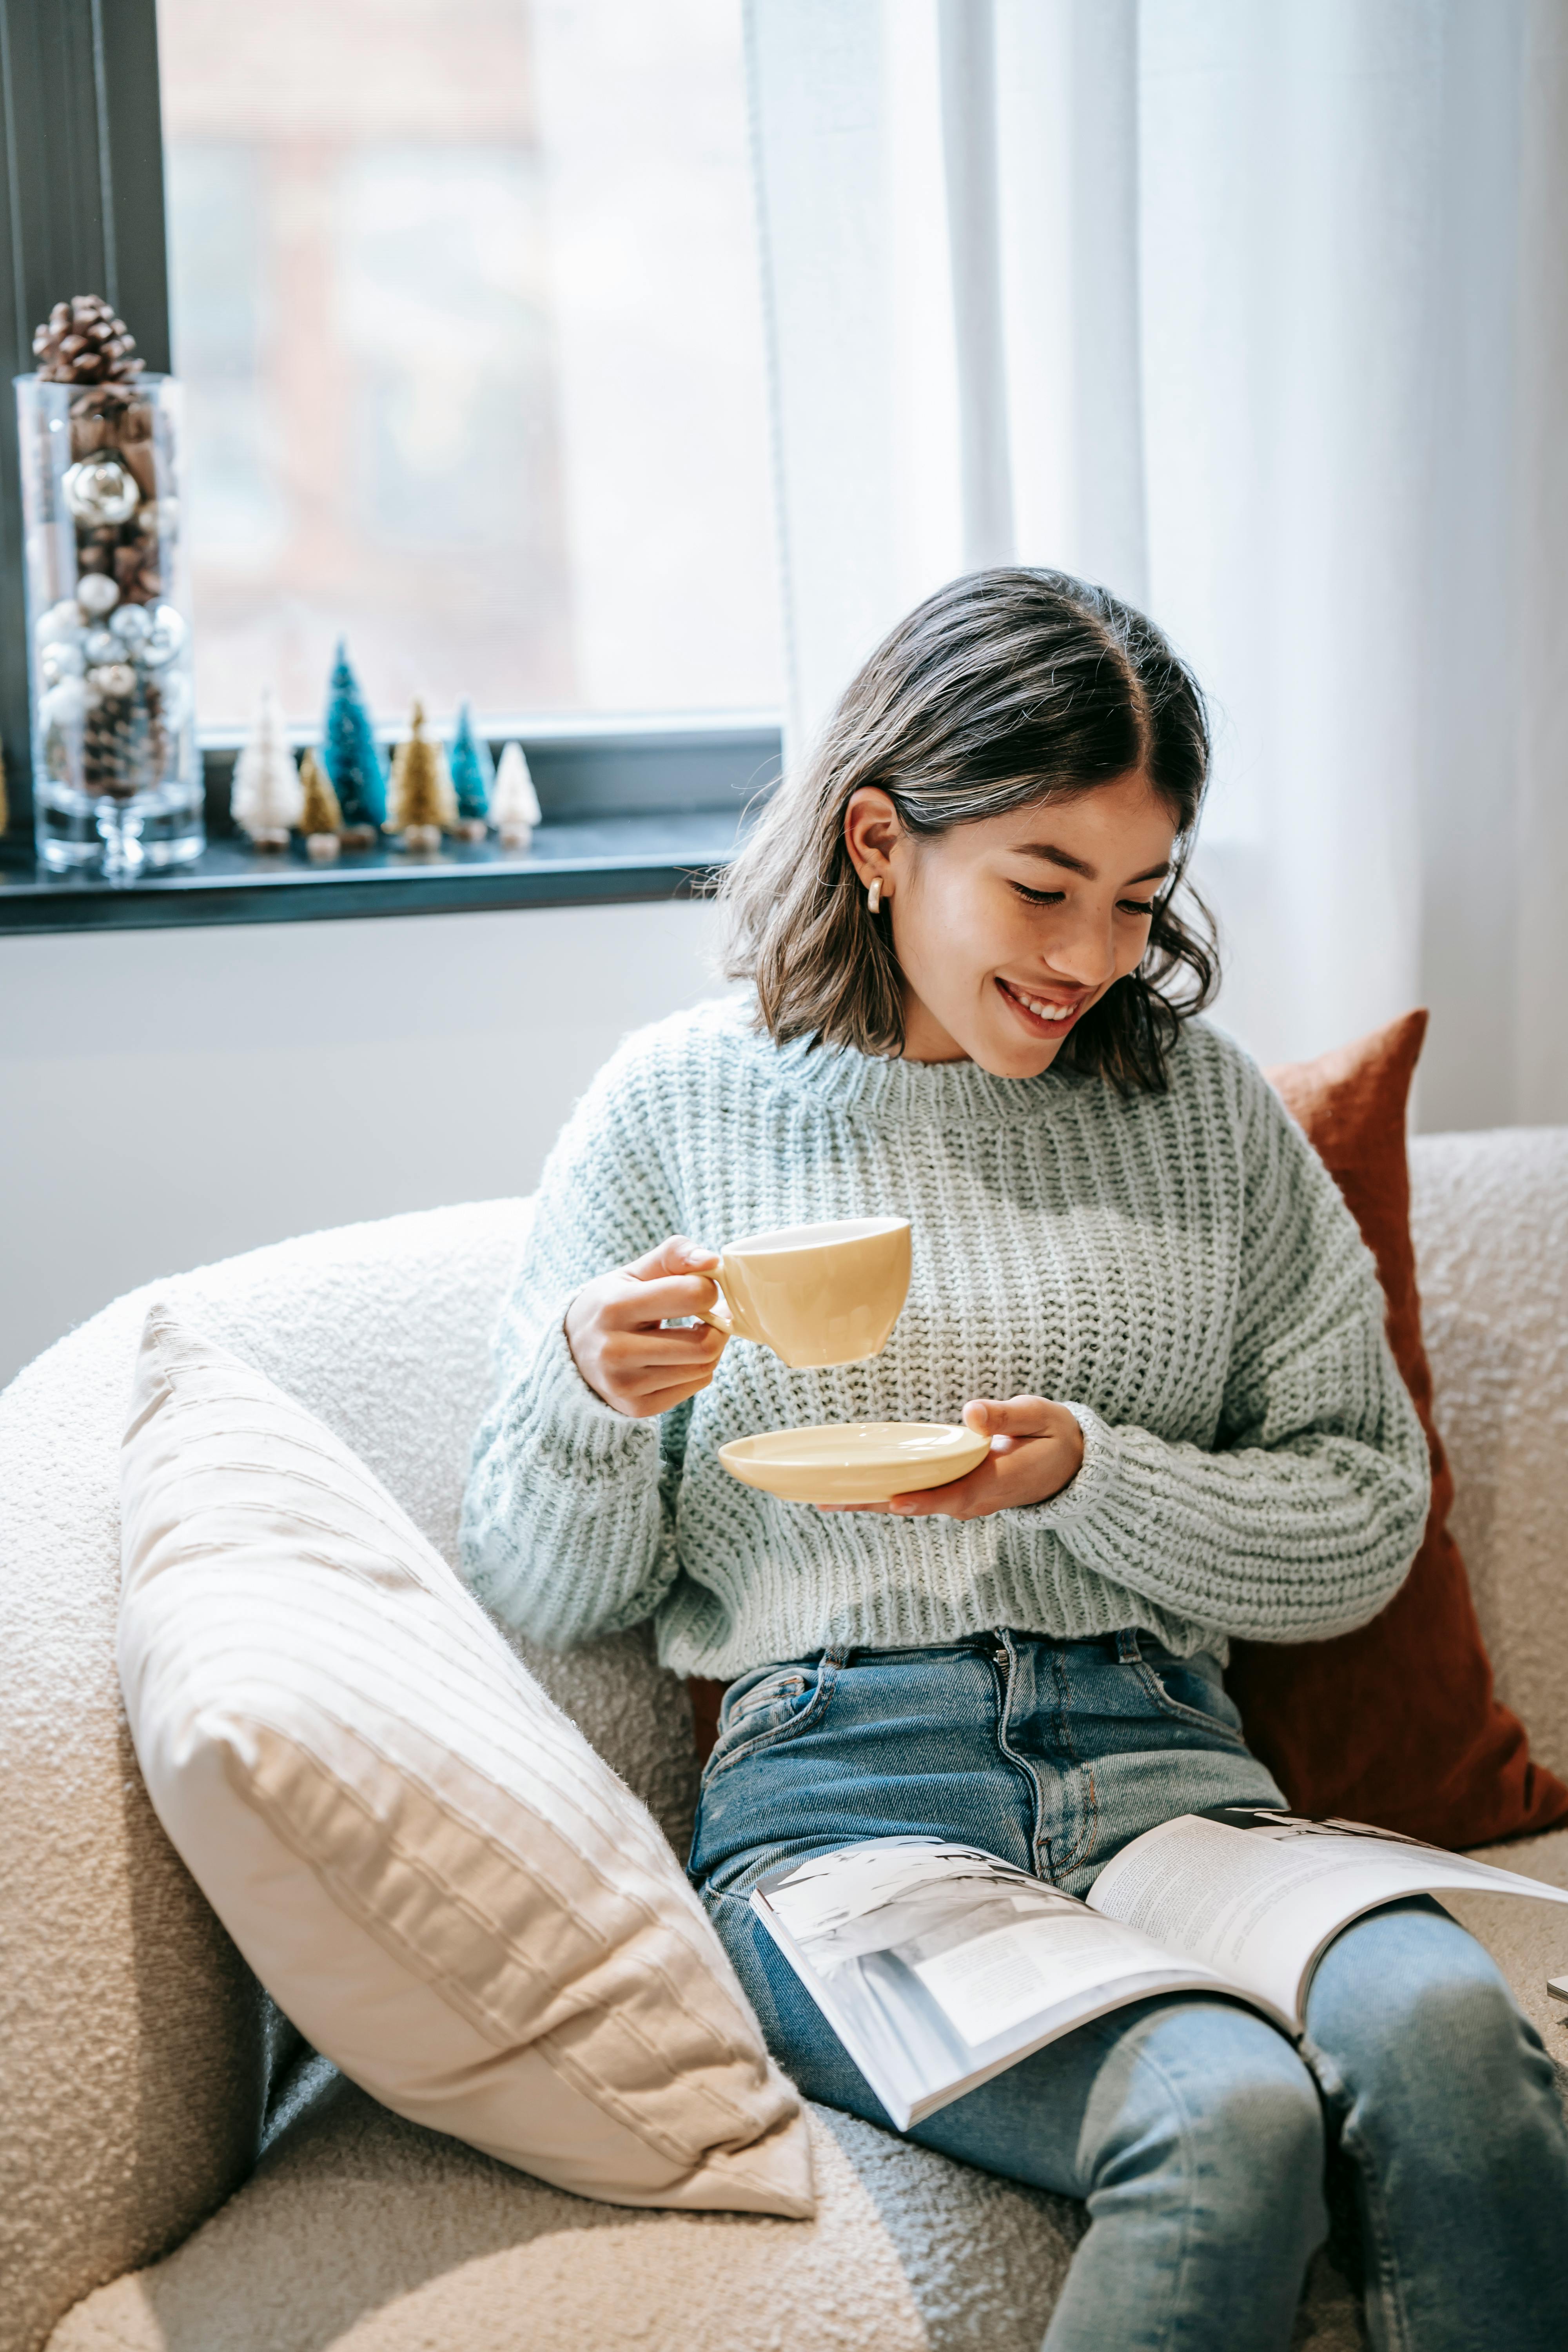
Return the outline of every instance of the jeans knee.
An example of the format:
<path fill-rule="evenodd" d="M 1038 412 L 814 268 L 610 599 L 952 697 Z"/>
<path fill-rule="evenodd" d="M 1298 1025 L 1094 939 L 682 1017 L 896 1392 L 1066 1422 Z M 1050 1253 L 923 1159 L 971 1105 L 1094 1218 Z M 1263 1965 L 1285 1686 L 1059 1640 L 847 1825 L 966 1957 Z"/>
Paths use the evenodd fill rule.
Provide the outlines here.
<path fill-rule="evenodd" d="M 1289 2064 L 1235 2075 L 1216 2083 L 1194 2112 L 1190 2108 L 1184 2122 L 1192 2160 L 1208 2179 L 1224 2178 L 1227 2204 L 1246 2226 L 1261 2215 L 1298 2210 L 1315 2197 L 1323 2180 L 1326 2149 L 1322 2105 L 1308 2071 L 1287 2050 Z"/>
<path fill-rule="evenodd" d="M 1142 2060 L 1154 2075 L 1141 2132 L 1122 2147 L 1102 2186 L 1112 2190 L 1139 2179 L 1144 2189 L 1205 2210 L 1211 2231 L 1238 2242 L 1253 2240 L 1258 2231 L 1300 2234 L 1306 2252 L 1321 2233 L 1325 2134 L 1321 2104 L 1311 2076 L 1288 2043 L 1258 2018 L 1237 2011 L 1206 2013 L 1205 2032 L 1190 2050 L 1148 2047 Z"/>
<path fill-rule="evenodd" d="M 1394 2025 L 1408 2052 L 1436 2067 L 1489 2078 L 1499 2063 L 1515 2063 L 1521 2049 L 1521 2016 L 1507 1984 L 1489 1965 L 1484 1969 L 1414 1987 L 1395 2011 Z"/>
<path fill-rule="evenodd" d="M 1549 2085 L 1550 2064 L 1537 2050 L 1505 1981 L 1488 1953 L 1452 1920 L 1424 1909 L 1382 1915 L 1353 1928 L 1342 1942 L 1352 1946 L 1321 1999 L 1315 1985 L 1309 2005 L 1310 2033 L 1342 2090 L 1358 2107 L 1400 2111 L 1412 2129 L 1426 2110 L 1440 2116 L 1446 2140 L 1485 2138 L 1492 2126 L 1511 2127 L 1517 2093 L 1533 2071 Z M 1325 1970 L 1340 1957 L 1337 1946 L 1323 1962 Z"/>

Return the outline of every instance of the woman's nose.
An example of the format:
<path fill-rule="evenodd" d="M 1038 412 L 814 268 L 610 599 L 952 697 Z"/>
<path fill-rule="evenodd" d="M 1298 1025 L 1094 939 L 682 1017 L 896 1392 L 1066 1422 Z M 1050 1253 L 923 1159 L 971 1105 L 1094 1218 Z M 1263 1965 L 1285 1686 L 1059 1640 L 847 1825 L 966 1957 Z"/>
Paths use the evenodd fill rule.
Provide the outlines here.
<path fill-rule="evenodd" d="M 1086 990 L 1102 986 L 1117 973 L 1112 919 L 1063 909 L 1064 919 L 1054 928 L 1046 951 L 1050 970 L 1058 978 Z"/>

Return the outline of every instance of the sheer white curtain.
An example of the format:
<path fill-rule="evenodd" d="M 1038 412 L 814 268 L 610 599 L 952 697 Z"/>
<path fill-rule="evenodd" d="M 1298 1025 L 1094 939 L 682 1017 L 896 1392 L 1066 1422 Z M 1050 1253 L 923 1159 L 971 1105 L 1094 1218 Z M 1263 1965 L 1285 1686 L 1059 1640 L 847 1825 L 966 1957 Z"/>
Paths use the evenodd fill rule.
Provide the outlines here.
<path fill-rule="evenodd" d="M 1426 1128 L 1568 1118 L 1568 0 L 749 0 L 749 53 L 770 330 L 796 748 L 883 630 L 926 591 L 964 568 L 1002 560 L 1053 564 L 1100 580 L 1151 612 L 1191 657 L 1213 697 L 1219 747 L 1200 868 L 1229 950 L 1220 1017 L 1265 1059 L 1315 1053 L 1422 1001 L 1435 1011 L 1419 1103 Z"/>

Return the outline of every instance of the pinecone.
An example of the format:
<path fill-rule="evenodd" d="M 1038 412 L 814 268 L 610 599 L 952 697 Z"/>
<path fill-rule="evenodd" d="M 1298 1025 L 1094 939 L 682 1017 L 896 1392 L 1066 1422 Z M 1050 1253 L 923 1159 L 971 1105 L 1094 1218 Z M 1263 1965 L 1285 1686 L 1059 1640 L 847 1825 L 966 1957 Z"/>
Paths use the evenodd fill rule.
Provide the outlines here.
<path fill-rule="evenodd" d="M 113 548 L 107 569 L 110 567 L 126 602 L 146 604 L 156 602 L 162 593 L 163 583 L 158 563 L 157 542 L 143 541 Z M 88 551 L 81 551 L 79 558 L 79 567 L 86 570 Z"/>
<path fill-rule="evenodd" d="M 168 753 L 168 740 L 162 720 L 162 697 L 154 688 L 127 694 L 102 694 L 88 705 L 83 737 L 84 788 L 90 793 L 127 799 L 139 791 L 153 789 L 162 778 Z"/>
<path fill-rule="evenodd" d="M 126 777 L 121 706 L 101 701 L 88 708 L 83 730 L 83 782 L 88 793 L 127 797 L 136 790 L 136 779 Z"/>
<path fill-rule="evenodd" d="M 55 304 L 47 321 L 36 330 L 32 344 L 40 376 L 48 381 L 88 383 L 128 381 L 142 372 L 144 362 L 133 355 L 135 344 L 125 325 L 100 297 L 88 295 Z"/>

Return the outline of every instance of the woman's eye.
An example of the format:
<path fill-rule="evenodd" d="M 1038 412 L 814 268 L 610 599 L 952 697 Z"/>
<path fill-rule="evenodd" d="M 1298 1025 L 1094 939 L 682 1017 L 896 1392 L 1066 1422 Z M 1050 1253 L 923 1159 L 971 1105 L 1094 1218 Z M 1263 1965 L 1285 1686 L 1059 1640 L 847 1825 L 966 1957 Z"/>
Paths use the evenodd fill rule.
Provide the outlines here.
<path fill-rule="evenodd" d="M 1038 907 L 1055 907 L 1063 903 L 1067 895 L 1064 890 L 1040 890 L 1015 881 L 1012 886 L 1018 896 L 1027 904 Z M 1155 911 L 1156 901 L 1124 898 L 1118 902 L 1119 910 L 1139 918 L 1151 918 Z"/>

